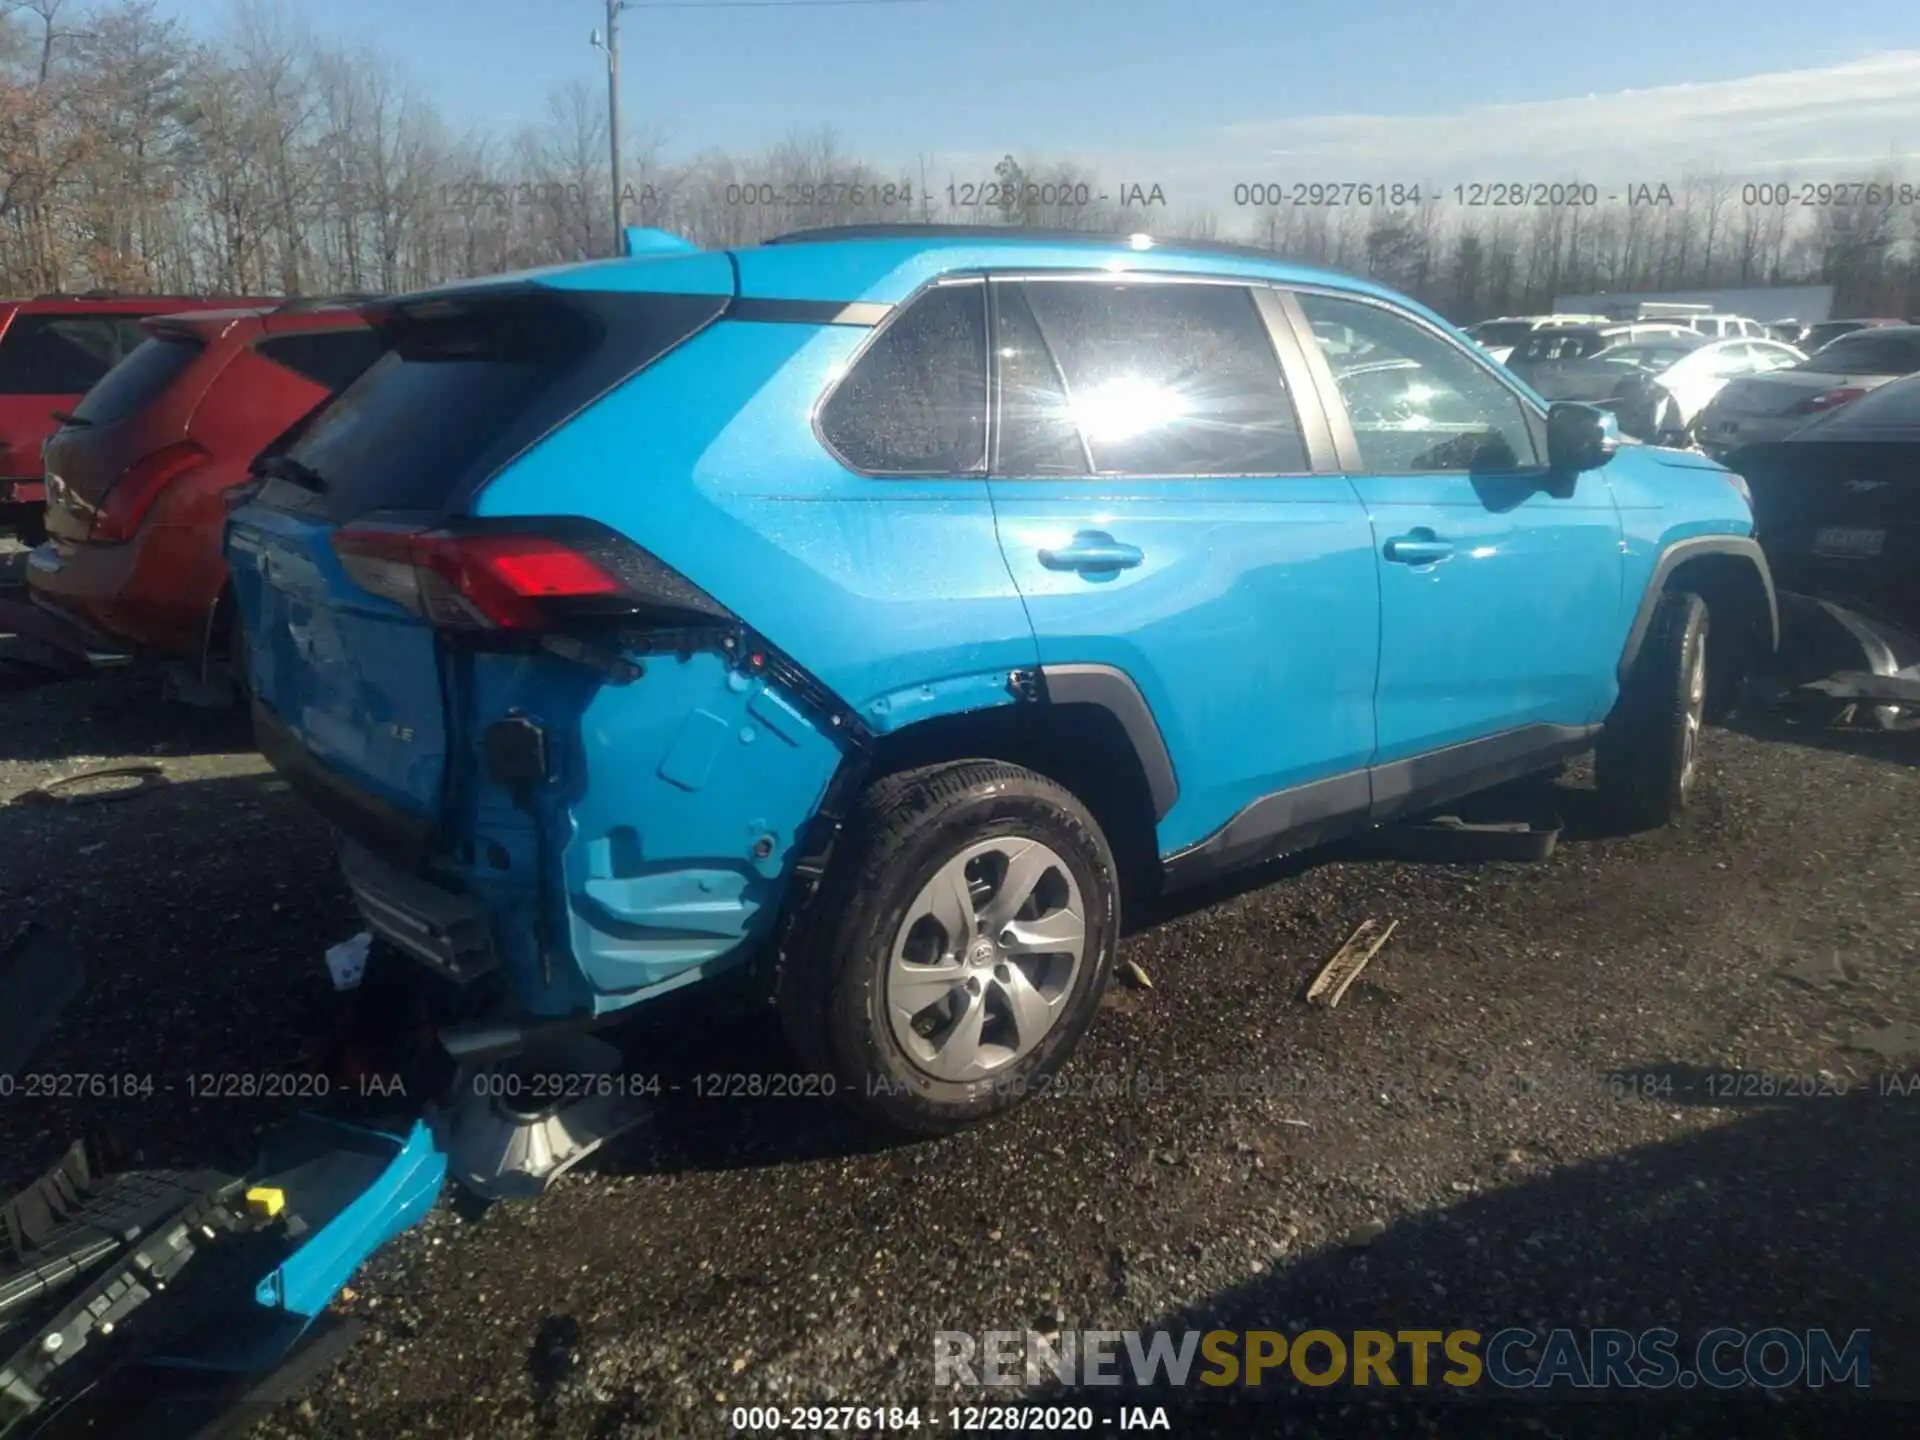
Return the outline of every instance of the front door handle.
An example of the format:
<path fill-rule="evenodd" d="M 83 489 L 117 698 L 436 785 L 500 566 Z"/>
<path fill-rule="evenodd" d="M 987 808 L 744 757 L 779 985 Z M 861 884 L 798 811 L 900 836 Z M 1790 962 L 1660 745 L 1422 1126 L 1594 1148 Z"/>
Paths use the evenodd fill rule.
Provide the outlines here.
<path fill-rule="evenodd" d="M 1076 533 L 1069 544 L 1060 548 L 1039 550 L 1039 559 L 1044 566 L 1052 570 L 1108 571 L 1131 568 L 1140 564 L 1144 558 L 1143 551 L 1135 546 L 1115 541 L 1107 532 L 1087 530 Z"/>
<path fill-rule="evenodd" d="M 1452 543 L 1437 538 L 1432 530 L 1418 529 L 1409 534 L 1388 539 L 1384 548 L 1384 557 L 1391 562 L 1418 566 L 1436 563 L 1452 556 L 1455 548 Z"/>

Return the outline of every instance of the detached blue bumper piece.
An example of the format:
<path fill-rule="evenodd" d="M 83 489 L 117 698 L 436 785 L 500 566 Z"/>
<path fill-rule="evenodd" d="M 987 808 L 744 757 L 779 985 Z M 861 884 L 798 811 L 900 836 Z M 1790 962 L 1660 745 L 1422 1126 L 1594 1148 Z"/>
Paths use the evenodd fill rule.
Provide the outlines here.
<path fill-rule="evenodd" d="M 404 1137 L 320 1117 L 303 1117 L 302 1140 L 317 1140 L 329 1148 L 255 1182 L 255 1188 L 278 1188 L 307 1208 L 293 1211 L 313 1229 L 311 1237 L 255 1287 L 255 1298 L 259 1305 L 309 1320 L 324 1310 L 359 1265 L 390 1239 L 423 1219 L 436 1201 L 446 1180 L 447 1163 L 425 1122 L 416 1121 Z M 315 1208 L 329 1208 L 337 1201 L 343 1202 L 324 1223 L 316 1221 Z"/>

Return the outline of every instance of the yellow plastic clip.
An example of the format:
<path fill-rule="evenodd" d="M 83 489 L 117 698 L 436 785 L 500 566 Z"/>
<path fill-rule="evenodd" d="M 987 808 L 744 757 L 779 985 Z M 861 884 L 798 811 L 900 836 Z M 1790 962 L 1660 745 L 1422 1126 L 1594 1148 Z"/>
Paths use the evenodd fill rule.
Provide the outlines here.
<path fill-rule="evenodd" d="M 252 1212 L 266 1218 L 277 1217 L 285 1207 L 285 1193 L 277 1188 L 262 1186 L 250 1188 L 246 1193 L 245 1199 Z"/>

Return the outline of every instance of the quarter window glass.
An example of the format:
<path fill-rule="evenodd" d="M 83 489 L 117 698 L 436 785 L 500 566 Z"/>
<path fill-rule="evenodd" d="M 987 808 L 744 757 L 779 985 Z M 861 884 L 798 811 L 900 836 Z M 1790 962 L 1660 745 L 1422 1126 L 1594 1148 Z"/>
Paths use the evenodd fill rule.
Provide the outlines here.
<path fill-rule="evenodd" d="M 1370 474 L 1408 474 L 1438 471 L 1502 471 L 1538 464 L 1533 440 L 1520 400 L 1458 347 L 1403 316 L 1374 305 L 1304 293 L 1298 298 L 1310 321 L 1334 320 L 1348 325 L 1366 344 L 1356 355 L 1328 357 L 1353 428 L 1362 467 Z"/>
<path fill-rule="evenodd" d="M 984 286 L 977 284 L 939 286 L 923 295 L 878 335 L 828 399 L 819 417 L 822 434 L 840 457 L 855 470 L 878 475 L 958 475 L 985 470 L 987 384 Z"/>
<path fill-rule="evenodd" d="M 1007 455 L 1062 456 L 1062 419 L 1083 439 L 1095 473 L 1150 476 L 1303 474 L 1309 467 L 1298 422 L 1268 335 L 1251 291 L 1239 285 L 1062 281 L 1021 284 L 1038 338 L 1057 364 L 1065 410 L 1018 406 L 1005 417 L 1002 470 L 1013 474 Z"/>

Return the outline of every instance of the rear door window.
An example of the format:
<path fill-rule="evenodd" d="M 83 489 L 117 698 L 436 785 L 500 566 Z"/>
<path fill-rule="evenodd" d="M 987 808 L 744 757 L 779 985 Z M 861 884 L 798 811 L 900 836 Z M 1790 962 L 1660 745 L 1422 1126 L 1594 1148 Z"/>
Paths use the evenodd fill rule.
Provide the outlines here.
<path fill-rule="evenodd" d="M 85 395 L 72 411 L 76 418 L 95 424 L 111 424 L 126 418 L 158 398 L 204 351 L 204 344 L 196 338 L 172 334 L 147 338 Z"/>
<path fill-rule="evenodd" d="M 987 380 L 985 286 L 978 281 L 938 285 L 917 298 L 874 337 L 820 408 L 819 435 L 849 468 L 867 475 L 904 477 L 980 474 L 986 464 Z"/>
<path fill-rule="evenodd" d="M 54 395 L 83 394 L 148 338 L 135 316 L 39 315 L 17 315 L 0 340 L 0 394 Z"/>
<path fill-rule="evenodd" d="M 331 392 L 349 385 L 380 356 L 383 345 L 377 332 L 366 326 L 335 331 L 319 331 L 279 336 L 260 341 L 255 348 L 259 354 Z"/>
<path fill-rule="evenodd" d="M 1045 280 L 997 283 L 1001 435 L 996 475 L 1102 474 L 1148 476 L 1300 475 L 1310 468 L 1301 429 L 1274 350 L 1251 289 L 1233 284 Z M 1365 338 L 1337 331 L 1319 337 L 1328 349 L 1350 354 Z"/>

